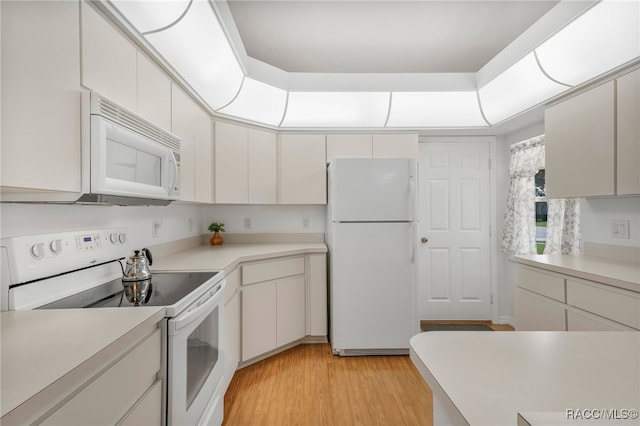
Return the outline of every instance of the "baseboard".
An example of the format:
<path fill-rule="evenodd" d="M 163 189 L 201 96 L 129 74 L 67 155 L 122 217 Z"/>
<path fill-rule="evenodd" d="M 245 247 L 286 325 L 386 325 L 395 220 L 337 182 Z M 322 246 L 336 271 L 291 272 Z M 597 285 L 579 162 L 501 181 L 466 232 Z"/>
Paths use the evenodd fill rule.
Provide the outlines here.
<path fill-rule="evenodd" d="M 509 325 L 510 326 L 515 327 L 515 321 L 513 317 L 509 316 L 499 316 L 495 324 L 505 325 Z"/>

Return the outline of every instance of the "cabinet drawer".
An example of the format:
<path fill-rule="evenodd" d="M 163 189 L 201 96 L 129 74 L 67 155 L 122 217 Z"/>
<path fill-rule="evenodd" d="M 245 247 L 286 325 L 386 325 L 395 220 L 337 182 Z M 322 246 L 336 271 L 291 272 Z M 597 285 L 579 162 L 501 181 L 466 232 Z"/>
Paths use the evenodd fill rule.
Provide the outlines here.
<path fill-rule="evenodd" d="M 571 305 L 614 321 L 640 330 L 640 294 L 599 284 L 593 282 L 574 279 L 567 279 L 567 303 Z"/>
<path fill-rule="evenodd" d="M 284 277 L 302 274 L 305 272 L 305 266 L 304 257 L 299 257 L 295 258 L 291 258 L 244 265 L 242 267 L 242 283 L 243 285 L 272 280 Z"/>
<path fill-rule="evenodd" d="M 638 331 L 634 329 L 587 312 L 570 308 L 567 311 L 567 330 L 570 331 Z"/>
<path fill-rule="evenodd" d="M 156 381 L 156 374 L 161 366 L 161 334 L 159 329 L 89 384 L 51 416 L 44 420 L 43 424 L 71 425 L 106 424 L 114 424 L 122 418 Z"/>
<path fill-rule="evenodd" d="M 517 286 L 548 297 L 561 302 L 565 302 L 565 285 L 564 278 L 554 274 L 522 266 L 519 266 L 517 273 Z"/>

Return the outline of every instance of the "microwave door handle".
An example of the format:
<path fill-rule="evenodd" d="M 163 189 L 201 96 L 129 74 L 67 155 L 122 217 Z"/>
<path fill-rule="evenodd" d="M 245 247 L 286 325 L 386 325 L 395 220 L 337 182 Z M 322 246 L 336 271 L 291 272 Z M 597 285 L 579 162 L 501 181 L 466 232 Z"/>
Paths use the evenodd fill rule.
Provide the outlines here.
<path fill-rule="evenodd" d="M 196 308 L 189 312 L 184 315 L 179 315 L 175 320 L 173 329 L 177 331 L 183 328 L 193 321 L 196 318 L 198 318 L 203 315 L 206 315 L 212 311 L 214 307 L 221 302 L 222 295 L 224 294 L 224 285 L 219 285 L 216 291 L 216 293 Z"/>
<path fill-rule="evenodd" d="M 172 181 L 169 193 L 171 193 L 176 187 L 178 177 L 179 169 L 178 163 L 173 152 L 170 152 L 170 162 L 173 166 L 173 174 Z"/>

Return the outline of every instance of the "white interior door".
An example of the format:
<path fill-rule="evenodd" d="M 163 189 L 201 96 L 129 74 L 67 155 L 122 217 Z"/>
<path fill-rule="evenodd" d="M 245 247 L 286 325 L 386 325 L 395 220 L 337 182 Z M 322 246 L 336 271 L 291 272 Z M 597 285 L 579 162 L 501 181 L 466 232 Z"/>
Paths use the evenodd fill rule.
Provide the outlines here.
<path fill-rule="evenodd" d="M 475 141 L 470 142 L 429 142 L 420 144 L 419 175 L 419 245 L 418 254 L 419 278 L 420 318 L 425 320 L 466 319 L 491 320 L 490 201 L 490 141 Z"/>

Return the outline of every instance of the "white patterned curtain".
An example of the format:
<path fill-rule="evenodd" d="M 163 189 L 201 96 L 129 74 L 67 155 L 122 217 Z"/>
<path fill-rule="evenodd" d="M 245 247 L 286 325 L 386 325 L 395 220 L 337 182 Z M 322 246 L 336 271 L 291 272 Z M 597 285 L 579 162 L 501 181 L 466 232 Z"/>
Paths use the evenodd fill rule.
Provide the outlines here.
<path fill-rule="evenodd" d="M 510 255 L 519 254 L 533 254 L 537 253 L 535 237 L 535 183 L 534 179 L 537 172 L 545 166 L 544 136 L 531 139 L 511 145 L 511 156 L 509 168 L 510 182 L 510 189 L 508 194 L 503 231 L 502 246 L 502 251 Z"/>
<path fill-rule="evenodd" d="M 579 254 L 581 250 L 580 208 L 580 199 L 548 199 L 547 228 L 547 234 L 544 254 Z"/>

